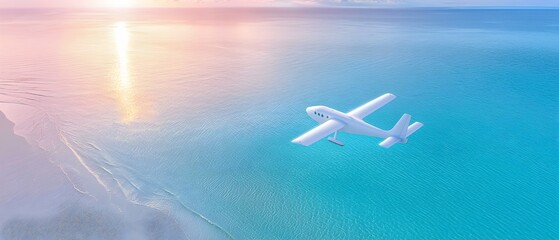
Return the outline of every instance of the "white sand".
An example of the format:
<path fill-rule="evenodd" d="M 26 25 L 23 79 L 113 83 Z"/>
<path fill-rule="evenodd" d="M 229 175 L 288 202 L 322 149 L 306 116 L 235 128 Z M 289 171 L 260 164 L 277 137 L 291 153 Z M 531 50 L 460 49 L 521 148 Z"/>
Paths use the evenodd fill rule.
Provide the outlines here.
<path fill-rule="evenodd" d="M 58 146 L 53 154 L 38 147 L 46 143 L 31 144 L 14 133 L 14 124 L 0 111 L 0 239 L 116 239 L 219 239 L 227 236 L 213 230 L 211 225 L 198 217 L 186 214 L 172 215 L 144 206 L 132 203 L 124 198 L 106 191 L 92 175 L 80 164 L 70 150 Z M 59 167 L 59 160 L 76 164 L 64 164 L 64 167 Z"/>

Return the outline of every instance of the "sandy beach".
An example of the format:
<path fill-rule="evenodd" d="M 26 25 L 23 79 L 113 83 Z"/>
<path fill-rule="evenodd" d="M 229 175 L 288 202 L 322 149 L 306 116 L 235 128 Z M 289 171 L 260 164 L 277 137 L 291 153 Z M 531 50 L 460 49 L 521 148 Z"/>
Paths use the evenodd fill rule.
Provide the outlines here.
<path fill-rule="evenodd" d="M 0 188 L 0 239 L 124 239 L 199 239 L 204 228 L 202 223 L 195 219 L 178 218 L 173 214 L 130 202 L 116 194 L 105 191 L 92 177 L 85 174 L 87 170 L 78 164 L 62 167 L 56 165 L 58 158 L 70 158 L 74 157 L 69 150 L 61 147 L 53 154 L 27 142 L 23 137 L 14 134 L 14 124 L 0 111 L 0 179 L 1 183 Z M 203 234 L 205 239 L 213 234 Z M 213 235 L 217 240 L 222 237 Z"/>

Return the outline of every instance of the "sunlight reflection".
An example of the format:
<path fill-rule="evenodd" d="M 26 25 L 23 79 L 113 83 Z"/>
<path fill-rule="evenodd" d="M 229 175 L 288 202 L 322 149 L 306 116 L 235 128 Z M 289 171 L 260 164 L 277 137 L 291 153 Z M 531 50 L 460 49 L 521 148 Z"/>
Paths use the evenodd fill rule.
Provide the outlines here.
<path fill-rule="evenodd" d="M 128 50 L 129 46 L 129 34 L 127 24 L 126 22 L 119 22 L 114 25 L 113 30 L 118 59 L 117 60 L 118 69 L 117 67 L 118 74 L 117 81 L 117 91 L 122 118 L 123 123 L 128 123 L 135 120 L 138 116 L 138 108 L 135 101 L 134 92 L 129 72 Z"/>

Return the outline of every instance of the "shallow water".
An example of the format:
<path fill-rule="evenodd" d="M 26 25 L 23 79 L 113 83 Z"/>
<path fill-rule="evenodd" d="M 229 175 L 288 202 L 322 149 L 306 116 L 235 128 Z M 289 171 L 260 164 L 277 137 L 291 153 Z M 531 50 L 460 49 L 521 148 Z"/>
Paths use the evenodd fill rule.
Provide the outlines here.
<path fill-rule="evenodd" d="M 182 209 L 212 226 L 207 228 L 240 239 L 426 239 L 503 238 L 548 239 L 559 238 L 559 156 L 558 152 L 559 18 L 558 10 L 460 10 L 440 9 L 412 10 L 311 9 L 202 9 L 194 10 L 151 10 L 120 12 L 105 12 L 57 10 L 0 10 L 0 110 L 16 121 L 16 132 L 47 151 L 56 151 L 54 141 L 71 149 L 78 157 L 56 162 L 63 165 L 80 161 L 105 189 L 140 204 L 163 210 Z M 290 140 L 316 125 L 303 111 L 310 105 L 325 105 L 346 112 L 386 92 L 397 94 L 398 98 L 365 120 L 388 130 L 404 112 L 426 125 L 410 138 L 410 143 L 384 150 L 376 145 L 382 140 L 346 134 L 338 135 L 347 145 L 341 148 L 323 140 L 307 148 L 292 144 Z"/>

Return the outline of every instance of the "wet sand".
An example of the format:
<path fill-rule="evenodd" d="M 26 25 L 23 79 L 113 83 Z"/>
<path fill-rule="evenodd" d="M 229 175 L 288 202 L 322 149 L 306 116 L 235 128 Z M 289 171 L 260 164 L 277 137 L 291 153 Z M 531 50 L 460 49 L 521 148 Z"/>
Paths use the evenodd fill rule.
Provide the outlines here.
<path fill-rule="evenodd" d="M 68 153 L 61 150 L 55 154 L 51 154 L 29 143 L 22 137 L 14 134 L 14 124 L 0 111 L 0 182 L 0 232 L 0 239 L 117 239 L 191 239 L 195 236 L 201 236 L 197 233 L 184 231 L 185 224 L 171 214 L 167 214 L 155 209 L 131 203 L 106 192 L 97 184 L 88 180 L 87 176 L 81 177 L 80 187 L 70 181 L 70 177 L 66 175 L 69 169 L 65 170 L 56 166 L 54 156 L 72 156 Z M 81 169 L 71 169 L 78 173 Z"/>

